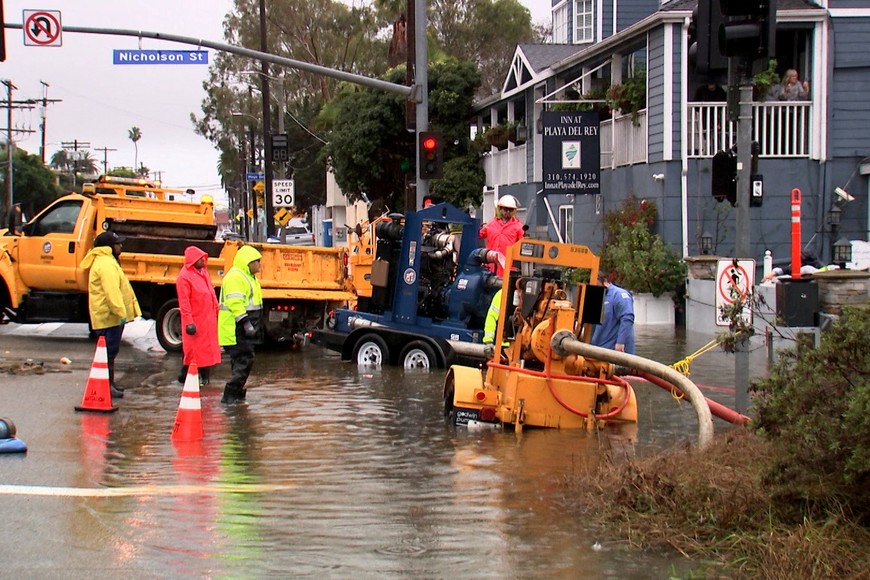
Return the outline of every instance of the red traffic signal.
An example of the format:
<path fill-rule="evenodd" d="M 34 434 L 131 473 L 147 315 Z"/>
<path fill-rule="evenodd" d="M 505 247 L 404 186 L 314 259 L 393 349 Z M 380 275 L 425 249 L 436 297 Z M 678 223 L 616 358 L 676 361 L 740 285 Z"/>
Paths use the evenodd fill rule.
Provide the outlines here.
<path fill-rule="evenodd" d="M 440 178 L 443 173 L 443 138 L 440 132 L 429 132 L 419 132 L 419 155 L 418 170 L 420 179 L 429 179 Z"/>

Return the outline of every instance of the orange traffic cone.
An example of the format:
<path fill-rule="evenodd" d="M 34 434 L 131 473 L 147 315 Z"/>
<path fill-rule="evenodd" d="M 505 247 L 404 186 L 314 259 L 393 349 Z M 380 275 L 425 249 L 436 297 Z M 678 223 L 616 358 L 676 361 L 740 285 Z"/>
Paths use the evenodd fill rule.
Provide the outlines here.
<path fill-rule="evenodd" d="M 203 432 L 202 413 L 200 397 L 198 368 L 195 364 L 190 364 L 183 388 L 171 439 L 176 442 L 185 442 L 201 440 L 204 436 Z"/>
<path fill-rule="evenodd" d="M 99 336 L 97 346 L 89 377 L 86 385 L 82 401 L 80 406 L 75 406 L 75 411 L 82 411 L 108 413 L 117 411 L 118 407 L 112 405 L 112 401 L 108 367 L 108 358 L 105 337 Z"/>

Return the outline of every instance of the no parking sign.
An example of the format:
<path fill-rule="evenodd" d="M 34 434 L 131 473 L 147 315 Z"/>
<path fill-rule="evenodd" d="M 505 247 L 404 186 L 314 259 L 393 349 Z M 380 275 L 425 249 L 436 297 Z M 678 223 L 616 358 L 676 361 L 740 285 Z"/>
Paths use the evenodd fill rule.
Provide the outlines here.
<path fill-rule="evenodd" d="M 747 325 L 752 324 L 752 315 L 751 304 L 746 300 L 751 296 L 754 285 L 755 267 L 755 260 L 742 260 L 733 259 L 729 260 L 719 260 L 717 265 L 715 311 L 717 326 L 729 326 L 730 320 L 722 315 L 722 308 L 730 306 L 739 300 L 745 301 L 741 317 Z"/>

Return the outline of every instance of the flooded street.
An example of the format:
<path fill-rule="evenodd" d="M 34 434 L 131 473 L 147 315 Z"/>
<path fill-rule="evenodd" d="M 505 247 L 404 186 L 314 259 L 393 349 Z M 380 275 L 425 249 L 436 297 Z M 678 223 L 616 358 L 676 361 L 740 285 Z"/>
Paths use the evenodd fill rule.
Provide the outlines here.
<path fill-rule="evenodd" d="M 39 549 L 26 535 L 0 550 L 3 561 L 13 562 L 17 577 L 73 576 L 110 577 L 122 572 L 127 577 L 261 577 L 265 576 L 392 577 L 561 577 L 664 578 L 696 567 L 675 554 L 663 556 L 628 551 L 626 544 L 591 526 L 572 506 L 563 478 L 612 449 L 618 454 L 642 454 L 696 439 L 698 425 L 690 403 L 677 403 L 668 392 L 638 383 L 639 427 L 595 433 L 528 429 L 523 432 L 473 431 L 445 426 L 441 414 L 443 372 L 422 373 L 390 368 L 376 370 L 357 367 L 314 345 L 296 354 L 282 351 L 259 353 L 249 385 L 248 404 L 227 408 L 219 403 L 229 366 L 224 362 L 202 394 L 204 441 L 173 446 L 170 437 L 182 386 L 175 382 L 179 357 L 126 346 L 118 360 L 128 392 L 112 415 L 75 414 L 70 409 L 54 434 L 60 449 L 31 444 L 29 454 L 13 463 L 0 462 L 4 483 L 57 487 L 47 492 L 0 497 L 3 509 L 50 509 L 55 517 L 39 539 L 48 555 L 28 563 L 21 556 Z M 709 337 L 690 338 L 651 327 L 638 330 L 638 354 L 669 363 L 702 346 Z M 718 352 L 705 355 L 692 365 L 692 377 L 698 384 L 733 387 L 733 358 Z M 767 371 L 765 358 L 758 348 L 751 354 L 753 376 Z M 733 392 L 710 388 L 704 394 L 733 407 Z M 56 460 L 63 468 L 37 479 L 36 464 Z M 717 432 L 731 427 L 716 418 Z"/>

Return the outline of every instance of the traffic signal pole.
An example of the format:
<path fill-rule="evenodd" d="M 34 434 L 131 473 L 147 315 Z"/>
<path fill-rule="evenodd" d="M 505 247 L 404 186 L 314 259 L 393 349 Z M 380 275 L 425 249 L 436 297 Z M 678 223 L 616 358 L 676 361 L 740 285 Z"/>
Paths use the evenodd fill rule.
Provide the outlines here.
<path fill-rule="evenodd" d="M 428 46 L 426 34 L 427 21 L 425 0 L 414 0 L 415 61 L 415 80 L 414 87 L 416 92 L 409 97 L 416 99 L 416 128 L 417 134 L 428 130 Z M 423 200 L 428 194 L 428 180 L 422 177 L 422 168 L 418 162 L 416 185 L 416 204 L 414 208 L 405 208 L 409 210 L 417 210 L 423 208 Z M 420 138 L 415 139 L 416 155 L 417 160 L 421 159 Z"/>
<path fill-rule="evenodd" d="M 750 66 L 742 67 L 740 78 L 740 89 L 737 150 L 738 164 L 736 222 L 735 227 L 736 231 L 735 254 L 737 259 L 751 259 L 750 230 L 750 216 L 749 212 L 752 180 L 752 153 L 751 142 L 752 120 L 752 85 L 748 73 Z M 749 411 L 749 357 L 747 340 L 738 343 L 735 352 L 735 409 L 743 415 Z"/>

